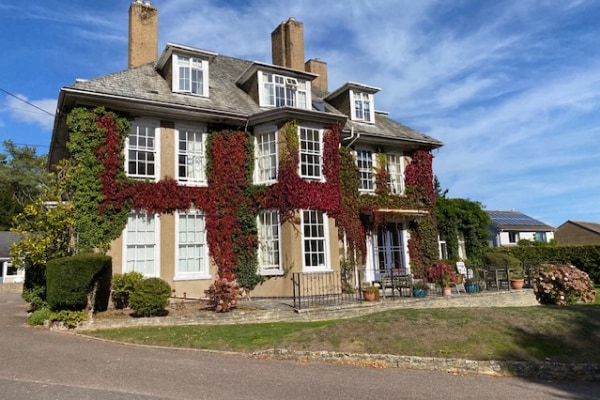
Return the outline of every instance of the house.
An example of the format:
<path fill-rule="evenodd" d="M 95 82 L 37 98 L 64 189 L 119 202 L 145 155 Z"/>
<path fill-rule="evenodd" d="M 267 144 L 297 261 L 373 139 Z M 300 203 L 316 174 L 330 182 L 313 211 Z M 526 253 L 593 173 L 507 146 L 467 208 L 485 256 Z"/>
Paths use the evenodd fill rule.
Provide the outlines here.
<path fill-rule="evenodd" d="M 557 228 L 555 234 L 555 238 L 560 246 L 587 245 L 600 245 L 600 224 L 591 222 L 575 221 L 568 220 Z"/>
<path fill-rule="evenodd" d="M 492 220 L 490 227 L 491 234 L 490 239 L 490 247 L 496 247 L 513 246 L 517 245 L 520 240 L 525 240 L 543 242 L 549 242 L 553 240 L 555 228 L 542 222 L 517 211 L 497 211 L 485 210 Z"/>
<path fill-rule="evenodd" d="M 364 279 L 377 280 L 382 273 L 391 269 L 410 269 L 420 248 L 417 240 L 410 251 L 411 227 L 432 215 L 432 182 L 431 151 L 442 146 L 441 142 L 398 123 L 374 108 L 378 87 L 351 81 L 332 91 L 328 88 L 326 63 L 318 59 L 304 60 L 303 24 L 292 18 L 281 23 L 272 33 L 272 63 L 248 61 L 181 44 L 169 43 L 158 57 L 158 9 L 139 0 L 130 5 L 128 69 L 91 80 L 80 80 L 61 89 L 49 155 L 50 167 L 73 154 L 67 148 L 77 129 L 69 125 L 69 116 L 82 107 L 94 111 L 98 106 L 130 120 L 125 140 L 112 122 L 96 122 L 103 130 L 104 144 L 94 150 L 102 167 L 102 209 L 116 210 L 131 207 L 120 235 L 109 244 L 114 273 L 137 271 L 166 280 L 179 293 L 192 297 L 201 296 L 217 276 L 245 279 L 257 273 L 261 284 L 254 288 L 253 296 L 291 296 L 293 289 L 289 274 L 340 274 L 340 267 L 360 253 L 360 269 Z M 352 166 L 344 165 L 344 154 L 351 154 Z M 86 232 L 78 231 L 78 240 L 82 242 Z M 108 113 L 91 120 L 103 121 Z M 380 194 L 386 200 L 375 202 Z"/>
<path fill-rule="evenodd" d="M 15 269 L 10 262 L 11 258 L 10 253 L 10 246 L 14 243 L 20 240 L 20 235 L 12 232 L 0 231 L 0 283 L 19 283 L 23 282 L 24 276 L 24 271 Z"/>

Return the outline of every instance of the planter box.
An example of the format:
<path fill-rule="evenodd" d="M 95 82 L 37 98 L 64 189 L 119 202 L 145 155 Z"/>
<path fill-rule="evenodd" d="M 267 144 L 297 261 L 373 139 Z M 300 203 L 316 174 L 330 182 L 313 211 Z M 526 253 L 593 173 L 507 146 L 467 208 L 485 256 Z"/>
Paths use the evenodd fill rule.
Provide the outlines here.
<path fill-rule="evenodd" d="M 422 298 L 427 296 L 427 290 L 425 289 L 417 288 L 413 288 L 413 296 L 418 298 Z"/>

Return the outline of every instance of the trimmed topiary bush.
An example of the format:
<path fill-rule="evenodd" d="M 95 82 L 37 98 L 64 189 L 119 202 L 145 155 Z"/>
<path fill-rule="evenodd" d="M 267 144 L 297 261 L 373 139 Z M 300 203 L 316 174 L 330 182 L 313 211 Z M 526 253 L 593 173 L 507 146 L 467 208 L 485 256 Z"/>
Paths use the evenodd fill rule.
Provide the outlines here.
<path fill-rule="evenodd" d="M 133 271 L 122 274 L 114 274 L 112 278 L 112 295 L 113 304 L 116 309 L 130 308 L 130 299 L 131 295 L 135 289 L 136 284 L 144 279 L 143 273 Z"/>
<path fill-rule="evenodd" d="M 89 301 L 94 310 L 106 310 L 110 293 L 111 257 L 100 254 L 84 254 L 74 256 L 55 259 L 48 262 L 46 270 L 47 302 L 52 311 L 68 310 L 77 311 L 87 308 Z"/>
<path fill-rule="evenodd" d="M 533 282 L 533 287 L 537 300 L 542 304 L 565 305 L 571 305 L 580 302 L 595 302 L 595 290 L 594 285 L 587 273 L 584 272 L 571 265 L 548 265 L 540 270 L 539 274 L 535 278 Z"/>
<path fill-rule="evenodd" d="M 165 307 L 169 304 L 169 300 L 171 293 L 171 287 L 167 282 L 159 278 L 147 278 L 136 283 L 134 290 L 130 297 L 130 306 L 134 311 L 134 315 L 142 317 L 165 315 L 166 313 Z"/>

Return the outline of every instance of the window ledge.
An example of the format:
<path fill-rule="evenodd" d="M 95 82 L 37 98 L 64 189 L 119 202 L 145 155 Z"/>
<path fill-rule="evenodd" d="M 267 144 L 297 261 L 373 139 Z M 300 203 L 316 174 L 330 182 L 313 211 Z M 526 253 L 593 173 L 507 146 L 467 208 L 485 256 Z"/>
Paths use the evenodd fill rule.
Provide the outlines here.
<path fill-rule="evenodd" d="M 183 275 L 175 276 L 172 281 L 182 281 L 201 280 L 208 280 L 212 279 L 212 276 L 208 274 L 196 274 L 192 275 Z"/>

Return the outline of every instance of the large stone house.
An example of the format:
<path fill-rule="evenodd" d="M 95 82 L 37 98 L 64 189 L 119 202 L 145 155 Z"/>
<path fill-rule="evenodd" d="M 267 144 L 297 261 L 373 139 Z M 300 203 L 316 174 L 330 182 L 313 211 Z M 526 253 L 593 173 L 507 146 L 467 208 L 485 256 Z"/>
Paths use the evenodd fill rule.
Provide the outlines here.
<path fill-rule="evenodd" d="M 410 251 L 411 226 L 432 214 L 432 202 L 423 201 L 418 195 L 432 193 L 431 151 L 442 146 L 441 142 L 398 123 L 375 109 L 377 87 L 351 81 L 330 92 L 327 84 L 327 64 L 317 59 L 304 61 L 303 23 L 290 18 L 272 32 L 272 63 L 248 61 L 185 45 L 169 43 L 158 57 L 158 10 L 147 2 L 132 2 L 129 11 L 129 69 L 90 80 L 79 80 L 61 89 L 49 157 L 51 167 L 71 155 L 66 146 L 72 134 L 67 116 L 77 107 L 103 107 L 129 119 L 130 129 L 121 149 L 123 181 L 138 183 L 124 196 L 116 176 L 102 176 L 106 200 L 118 208 L 120 202 L 131 207 L 121 235 L 112 241 L 108 252 L 113 258 L 113 273 L 136 271 L 165 279 L 179 293 L 200 297 L 219 272 L 248 261 L 240 260 L 241 248 L 253 250 L 257 273 L 265 279 L 254 290 L 254 296 L 290 296 L 293 290 L 290 273 L 308 274 L 338 272 L 359 249 L 362 255 L 358 267 L 366 280 L 378 280 L 381 273 L 394 269 L 410 270 L 419 248 Z M 355 176 L 356 195 L 372 200 L 352 206 L 352 190 L 347 189 L 347 175 Z M 239 148 L 253 148 L 249 166 L 239 159 Z M 355 160 L 349 169 L 340 156 L 346 150 Z M 105 149 L 101 162 L 115 154 Z M 241 184 L 247 172 L 250 182 Z"/>

